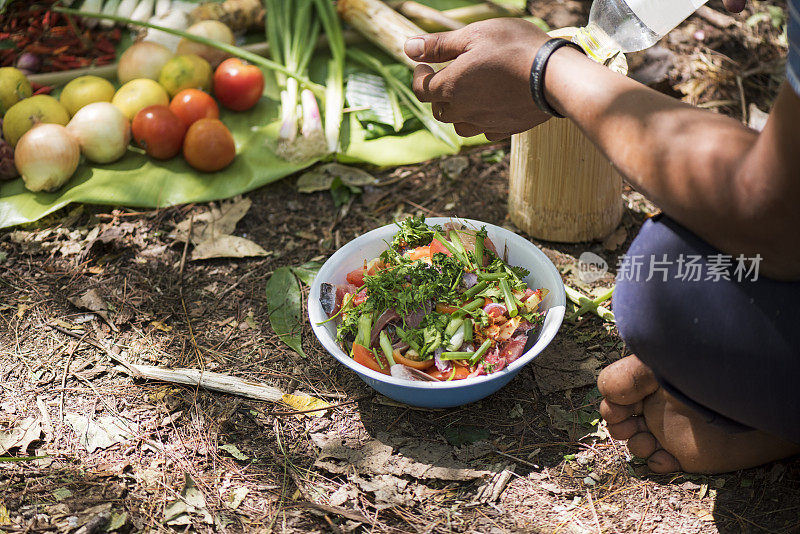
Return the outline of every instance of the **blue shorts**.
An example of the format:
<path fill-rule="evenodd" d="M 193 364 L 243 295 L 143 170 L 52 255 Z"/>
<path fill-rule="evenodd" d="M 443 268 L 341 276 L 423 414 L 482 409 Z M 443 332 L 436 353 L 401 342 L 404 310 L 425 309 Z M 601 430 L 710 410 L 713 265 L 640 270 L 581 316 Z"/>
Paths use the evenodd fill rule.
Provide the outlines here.
<path fill-rule="evenodd" d="M 734 431 L 758 429 L 800 444 L 800 282 L 777 282 L 758 274 L 758 259 L 723 254 L 668 217 L 660 216 L 645 223 L 619 268 L 614 298 L 614 309 L 620 334 L 630 349 L 654 371 L 661 385 L 669 392 L 704 415 L 708 421 Z"/>

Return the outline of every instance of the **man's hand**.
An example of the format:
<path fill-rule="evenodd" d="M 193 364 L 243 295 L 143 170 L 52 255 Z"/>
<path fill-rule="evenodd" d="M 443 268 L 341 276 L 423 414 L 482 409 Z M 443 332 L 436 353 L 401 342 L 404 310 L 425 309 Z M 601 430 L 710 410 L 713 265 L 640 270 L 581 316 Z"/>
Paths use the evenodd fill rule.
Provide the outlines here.
<path fill-rule="evenodd" d="M 497 140 L 530 129 L 550 118 L 536 107 L 530 94 L 529 75 L 534 56 L 541 45 L 548 40 L 548 36 L 533 24 L 520 19 L 504 18 L 474 23 L 455 31 L 424 35 L 409 39 L 405 45 L 405 52 L 412 59 L 426 63 L 452 62 L 437 73 L 428 65 L 419 65 L 414 71 L 413 90 L 422 102 L 431 102 L 434 115 L 438 120 L 454 124 L 457 134 L 469 137 L 483 132 L 491 140 Z"/>

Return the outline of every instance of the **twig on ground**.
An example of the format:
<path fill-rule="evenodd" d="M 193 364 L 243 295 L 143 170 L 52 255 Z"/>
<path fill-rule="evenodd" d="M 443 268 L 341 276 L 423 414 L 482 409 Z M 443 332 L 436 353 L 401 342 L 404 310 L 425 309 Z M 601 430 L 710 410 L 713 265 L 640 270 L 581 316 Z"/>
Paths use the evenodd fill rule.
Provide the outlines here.
<path fill-rule="evenodd" d="M 444 217 L 446 216 L 435 211 L 429 209 L 421 205 L 409 200 L 404 200 L 404 202 L 411 206 L 415 208 L 423 211 L 433 216 L 438 217 Z"/>
<path fill-rule="evenodd" d="M 598 534 L 602 534 L 602 530 L 599 519 L 594 502 L 591 495 L 591 491 L 587 490 L 587 498 L 597 529 Z"/>
<path fill-rule="evenodd" d="M 78 340 L 73 347 L 69 350 L 62 377 L 61 383 L 62 391 L 60 395 L 59 421 L 64 425 L 64 403 L 65 395 L 64 390 L 66 386 L 66 380 L 72 358 L 77 349 L 88 335 L 88 331 L 83 336 L 78 338 Z"/>
<path fill-rule="evenodd" d="M 321 504 L 310 501 L 294 503 L 294 506 L 312 509 L 310 511 L 315 511 L 338 515 L 345 518 L 372 526 L 374 525 L 374 521 L 361 514 L 339 507 Z"/>
<path fill-rule="evenodd" d="M 531 467 L 539 470 L 540 466 L 522 459 L 518 458 L 514 456 L 501 451 L 495 448 L 494 453 L 507 458 Z"/>

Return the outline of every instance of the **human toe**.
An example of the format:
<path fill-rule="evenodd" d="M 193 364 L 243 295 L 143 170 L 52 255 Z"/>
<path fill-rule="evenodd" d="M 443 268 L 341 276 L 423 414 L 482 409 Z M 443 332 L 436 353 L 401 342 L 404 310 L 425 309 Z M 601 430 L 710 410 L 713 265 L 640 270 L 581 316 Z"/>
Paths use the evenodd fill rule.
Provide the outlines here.
<path fill-rule="evenodd" d="M 635 355 L 630 355 L 615 362 L 603 370 L 598 377 L 598 387 L 601 394 L 610 402 L 620 405 L 628 405 L 637 403 L 658 389 L 658 384 L 652 371 Z"/>
<path fill-rule="evenodd" d="M 641 458 L 648 458 L 661 448 L 653 433 L 647 432 L 640 432 L 628 438 L 627 446 L 630 453 L 634 456 Z"/>
<path fill-rule="evenodd" d="M 664 449 L 660 449 L 652 453 L 647 459 L 647 464 L 650 470 L 658 474 L 663 474 L 670 473 L 682 470 L 681 465 L 675 457 Z"/>
<path fill-rule="evenodd" d="M 599 411 L 604 420 L 609 424 L 617 424 L 630 417 L 636 415 L 641 415 L 643 410 L 643 404 L 640 402 L 628 405 L 619 405 L 611 402 L 607 399 L 603 399 L 600 404 Z"/>
<path fill-rule="evenodd" d="M 608 424 L 607 429 L 612 438 L 619 440 L 626 440 L 639 433 L 648 431 L 647 425 L 642 417 L 631 417 L 619 423 L 615 424 Z"/>

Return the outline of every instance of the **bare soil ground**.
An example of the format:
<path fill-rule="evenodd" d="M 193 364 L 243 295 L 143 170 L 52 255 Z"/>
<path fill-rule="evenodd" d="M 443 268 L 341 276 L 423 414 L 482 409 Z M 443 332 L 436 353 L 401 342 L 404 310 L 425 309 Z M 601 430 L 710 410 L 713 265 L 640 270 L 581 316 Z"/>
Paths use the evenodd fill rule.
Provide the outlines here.
<path fill-rule="evenodd" d="M 235 232 L 261 245 L 271 254 L 258 259 L 183 261 L 184 245 L 168 236 L 176 223 L 209 209 L 195 204 L 147 212 L 88 206 L 65 210 L 29 227 L 0 232 L 0 444 L 17 443 L 8 454 L 47 456 L 26 462 L 0 461 L 0 531 L 12 533 L 121 531 L 330 532 L 800 532 L 800 462 L 793 460 L 720 476 L 652 476 L 597 424 L 597 393 L 591 382 L 599 369 L 627 353 L 614 328 L 591 315 L 564 325 L 556 342 L 508 386 L 481 402 L 455 409 L 435 411 L 409 408 L 377 395 L 324 351 L 307 326 L 302 333 L 306 359 L 287 348 L 270 328 L 263 288 L 275 268 L 323 259 L 357 235 L 408 214 L 465 216 L 506 226 L 508 144 L 465 151 L 466 170 L 455 178 L 442 172 L 443 161 L 373 171 L 381 183 L 337 208 L 328 192 L 299 194 L 292 177 L 247 195 L 253 204 Z M 739 118 L 749 118 L 751 102 L 766 111 L 774 97 L 784 48 L 769 16 L 751 26 L 743 23 L 746 17 L 786 3 L 758 2 L 731 27 L 696 16 L 662 44 L 676 54 L 664 80 L 648 80 L 661 89 Z M 186 387 L 135 380 L 108 355 L 143 364 L 213 370 L 312 395 L 335 405 L 317 416 L 292 413 L 287 407 Z M 627 210 L 620 231 L 626 243 L 541 244 L 570 282 L 576 285 L 574 261 L 586 249 L 605 257 L 612 269 L 653 206 L 639 194 L 626 189 Z M 583 22 L 589 3 L 568 0 L 534 4 L 534 11 L 555 27 Z M 93 289 L 105 304 L 105 313 L 90 313 L 71 302 Z M 74 426 L 87 416 L 99 426 L 88 441 L 79 439 Z M 597 284 L 601 289 L 614 283 L 611 274 Z M 632 65 L 651 60 L 641 54 Z"/>

